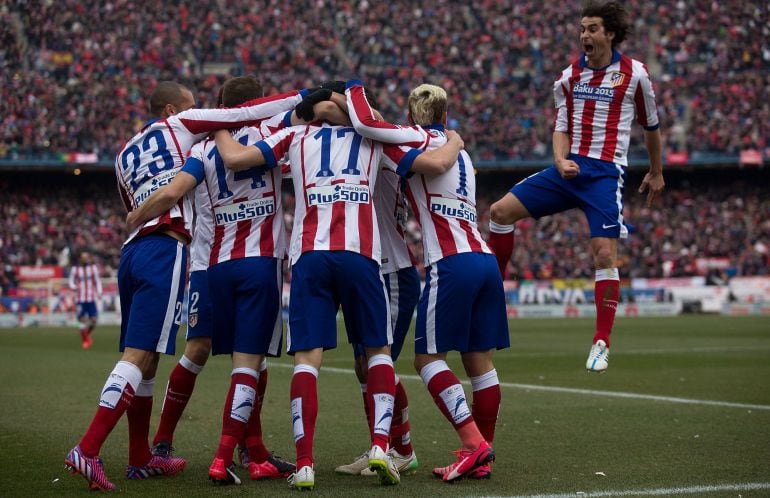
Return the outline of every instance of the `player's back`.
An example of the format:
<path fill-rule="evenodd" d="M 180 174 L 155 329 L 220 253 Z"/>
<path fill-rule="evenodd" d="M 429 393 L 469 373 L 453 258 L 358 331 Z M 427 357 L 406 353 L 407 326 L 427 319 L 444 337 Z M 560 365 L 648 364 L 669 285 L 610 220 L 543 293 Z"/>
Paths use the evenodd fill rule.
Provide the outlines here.
<path fill-rule="evenodd" d="M 119 189 L 124 203 L 129 211 L 141 205 L 154 191 L 170 182 L 184 162 L 192 146 L 203 137 L 205 133 L 193 134 L 180 120 L 180 116 L 189 113 L 195 115 L 190 110 L 168 118 L 150 121 L 132 138 L 128 141 L 117 155 L 115 166 Z M 165 214 L 147 222 L 129 235 L 127 242 L 140 234 L 169 229 L 189 238 L 192 209 L 192 203 L 185 197 Z"/>
<path fill-rule="evenodd" d="M 233 172 L 225 166 L 213 140 L 207 140 L 203 147 L 203 161 L 207 188 L 213 214 L 214 230 L 210 261 L 211 265 L 237 258 L 262 256 L 266 257 L 285 258 L 287 245 L 281 195 L 281 173 L 279 169 L 267 169 L 261 166 Z M 243 127 L 233 134 L 234 139 L 244 145 L 253 145 L 271 133 L 264 123 L 262 127 Z"/>
<path fill-rule="evenodd" d="M 214 109 L 188 109 L 164 119 L 150 120 L 138 133 L 125 144 L 116 157 L 115 167 L 119 190 L 126 209 L 130 211 L 142 204 L 155 190 L 170 182 L 184 162 L 193 145 L 213 131 L 220 129 L 246 125 L 258 120 L 262 120 L 293 108 L 302 97 L 297 91 L 249 101 L 241 107 Z M 136 236 L 159 231 L 170 230 L 189 240 L 193 207 L 186 196 L 166 213 L 145 223 L 130 234 L 126 242 L 133 240 Z"/>
<path fill-rule="evenodd" d="M 435 176 L 416 174 L 410 177 L 408 195 L 422 230 L 425 260 L 425 264 L 429 265 L 444 257 L 463 252 L 478 252 L 491 253 L 478 231 L 476 205 L 476 186 L 474 169 L 470 156 L 463 149 L 458 156 L 457 162 L 443 174 Z M 442 126 L 422 127 L 432 137 L 427 148 L 432 150 L 446 144 L 446 135 Z"/>
<path fill-rule="evenodd" d="M 357 134 L 353 128 L 320 123 L 314 123 L 309 125 L 287 128 L 266 139 L 278 160 L 286 154 L 291 165 L 293 183 L 297 198 L 293 230 L 290 245 L 290 257 L 293 265 L 303 252 L 313 250 L 346 250 L 356 252 L 380 262 L 379 230 L 373 207 L 373 192 L 382 155 L 382 146 Z"/>

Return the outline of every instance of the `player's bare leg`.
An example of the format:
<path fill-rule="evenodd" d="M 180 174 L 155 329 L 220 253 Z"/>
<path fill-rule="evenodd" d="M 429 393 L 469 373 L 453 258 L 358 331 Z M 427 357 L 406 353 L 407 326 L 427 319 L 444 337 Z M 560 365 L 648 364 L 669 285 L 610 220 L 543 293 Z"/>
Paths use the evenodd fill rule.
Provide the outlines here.
<path fill-rule="evenodd" d="M 514 242 L 514 222 L 531 216 L 528 211 L 515 195 L 508 191 L 502 198 L 491 205 L 490 210 L 489 245 L 496 257 L 501 274 L 504 280 L 506 273 L 506 269 L 512 255 Z"/>
<path fill-rule="evenodd" d="M 494 453 L 479 430 L 468 406 L 463 388 L 459 380 L 449 368 L 445 361 L 446 353 L 416 354 L 414 362 L 415 367 L 426 385 L 437 406 L 456 431 L 463 447 L 455 453 L 459 456 L 455 462 L 446 467 L 434 469 L 433 474 L 449 482 L 467 475 L 475 469 L 494 460 Z"/>
<path fill-rule="evenodd" d="M 587 371 L 602 372 L 607 369 L 611 334 L 619 298 L 619 274 L 617 266 L 617 251 L 618 243 L 616 238 L 595 237 L 590 240 L 595 269 L 595 299 L 597 316 L 595 334 L 586 364 Z"/>

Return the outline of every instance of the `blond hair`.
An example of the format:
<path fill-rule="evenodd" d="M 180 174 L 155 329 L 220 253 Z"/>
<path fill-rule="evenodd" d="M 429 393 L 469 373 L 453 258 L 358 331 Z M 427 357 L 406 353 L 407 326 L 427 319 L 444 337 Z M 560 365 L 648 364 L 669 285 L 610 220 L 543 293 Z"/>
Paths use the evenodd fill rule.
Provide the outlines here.
<path fill-rule="evenodd" d="M 442 122 L 447 111 L 447 94 L 445 90 L 439 86 L 428 84 L 422 84 L 412 90 L 409 96 L 408 101 L 409 112 L 413 122 L 417 125 L 428 125 Z"/>

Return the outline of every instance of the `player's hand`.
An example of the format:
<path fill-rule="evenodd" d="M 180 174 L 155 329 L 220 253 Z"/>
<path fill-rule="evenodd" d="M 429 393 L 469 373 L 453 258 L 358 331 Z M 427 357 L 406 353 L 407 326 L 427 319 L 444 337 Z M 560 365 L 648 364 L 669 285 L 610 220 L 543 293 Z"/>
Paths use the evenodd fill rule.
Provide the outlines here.
<path fill-rule="evenodd" d="M 323 89 L 327 89 L 331 90 L 336 93 L 345 95 L 346 85 L 346 81 L 332 80 L 330 81 L 325 81 L 321 83 L 320 88 Z"/>
<path fill-rule="evenodd" d="M 646 203 L 647 207 L 651 207 L 654 200 L 663 190 L 665 186 L 665 183 L 662 172 L 654 173 L 648 172 L 645 176 L 638 190 L 639 193 L 643 193 L 647 190 L 647 199 Z"/>
<path fill-rule="evenodd" d="M 460 135 L 454 130 L 447 130 L 446 132 L 447 140 L 450 141 L 459 141 L 460 145 L 460 149 L 464 149 L 464 142 Z"/>
<path fill-rule="evenodd" d="M 329 100 L 332 95 L 332 90 L 328 89 L 320 89 L 311 93 L 306 97 L 295 107 L 295 111 L 300 119 L 308 122 L 313 121 L 315 117 L 313 109 L 314 105 L 320 102 Z"/>
<path fill-rule="evenodd" d="M 580 169 L 578 164 L 571 160 L 566 159 L 562 159 L 555 164 L 562 178 L 566 180 L 570 180 L 575 178 L 580 172 Z"/>

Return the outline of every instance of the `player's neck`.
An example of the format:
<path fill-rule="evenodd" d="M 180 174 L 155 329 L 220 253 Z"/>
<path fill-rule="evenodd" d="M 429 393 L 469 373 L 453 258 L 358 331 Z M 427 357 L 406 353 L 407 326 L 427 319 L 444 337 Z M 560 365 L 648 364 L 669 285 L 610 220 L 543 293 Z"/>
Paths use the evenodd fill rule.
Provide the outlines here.
<path fill-rule="evenodd" d="M 593 69 L 597 69 L 606 67 L 610 65 L 612 61 L 613 55 L 613 50 L 608 50 L 601 54 L 592 54 L 590 55 L 586 54 L 586 66 Z"/>

